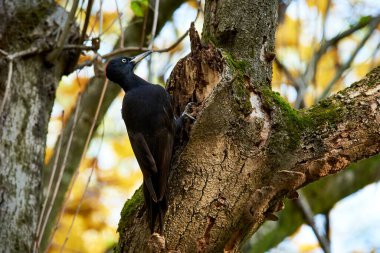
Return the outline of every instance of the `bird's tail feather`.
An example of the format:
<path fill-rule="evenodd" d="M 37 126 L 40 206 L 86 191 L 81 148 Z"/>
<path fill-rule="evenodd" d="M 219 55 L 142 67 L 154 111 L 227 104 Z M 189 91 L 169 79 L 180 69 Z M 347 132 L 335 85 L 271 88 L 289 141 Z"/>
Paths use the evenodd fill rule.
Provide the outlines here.
<path fill-rule="evenodd" d="M 168 208 L 168 205 L 166 196 L 163 197 L 161 201 L 156 202 L 152 199 L 148 189 L 147 188 L 144 183 L 144 196 L 147 213 L 147 216 L 150 228 L 151 233 L 154 233 L 154 228 L 158 217 L 159 223 L 159 233 L 162 234 L 163 230 L 163 220 L 166 212 Z"/>

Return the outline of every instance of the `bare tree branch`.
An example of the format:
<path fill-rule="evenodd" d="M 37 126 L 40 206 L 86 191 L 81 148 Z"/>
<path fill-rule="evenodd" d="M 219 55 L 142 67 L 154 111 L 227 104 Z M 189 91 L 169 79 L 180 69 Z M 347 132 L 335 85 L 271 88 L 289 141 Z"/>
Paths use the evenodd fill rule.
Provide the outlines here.
<path fill-rule="evenodd" d="M 330 248 L 330 244 L 326 237 L 324 235 L 320 234 L 315 224 L 314 219 L 314 215 L 307 200 L 303 195 L 301 190 L 300 193 L 299 198 L 295 200 L 295 202 L 298 207 L 301 211 L 303 215 L 303 216 L 307 223 L 312 229 L 322 249 L 325 253 L 329 253 L 331 252 Z"/>
<path fill-rule="evenodd" d="M 370 24 L 373 20 L 378 19 L 380 15 L 376 15 L 378 16 L 372 17 L 363 21 L 361 20 L 355 25 L 343 32 L 330 39 L 323 42 L 322 40 L 322 43 L 319 48 L 314 54 L 312 58 L 308 64 L 304 74 L 303 73 L 303 78 L 305 81 L 305 83 L 309 83 L 314 77 L 316 70 L 317 65 L 320 59 L 327 51 L 331 46 L 335 45 L 341 40 L 351 35 L 357 31 L 365 27 Z"/>
<path fill-rule="evenodd" d="M 348 196 L 361 189 L 367 185 L 376 182 L 380 179 L 380 155 L 363 160 L 349 166 L 349 168 L 335 175 L 328 176 L 307 186 L 302 189 L 303 194 L 308 200 L 314 214 L 328 214 L 330 210 L 334 207 L 336 203 Z M 285 200 L 285 209 L 279 213 L 279 222 L 274 222 L 268 221 L 263 224 L 261 228 L 257 231 L 245 246 L 243 252 L 248 253 L 265 252 L 274 247 L 288 236 L 294 234 L 304 222 L 304 220 L 297 208 L 294 200 Z M 327 235 L 330 229 L 326 229 Z"/>
<path fill-rule="evenodd" d="M 70 31 L 70 29 L 74 22 L 75 15 L 79 2 L 79 0 L 73 0 L 73 4 L 68 17 L 65 24 L 62 32 L 57 43 L 56 47 L 46 58 L 48 61 L 53 62 L 60 54 L 61 53 L 65 43 Z"/>
<path fill-rule="evenodd" d="M 87 6 L 86 12 L 86 16 L 84 22 L 81 35 L 79 42 L 79 44 L 81 44 L 85 41 L 86 37 L 86 34 L 90 19 L 91 15 L 92 8 L 94 0 L 89 0 Z"/>
<path fill-rule="evenodd" d="M 350 67 L 355 58 L 358 53 L 363 47 L 367 41 L 373 33 L 377 26 L 380 22 L 380 16 L 379 16 L 370 23 L 370 27 L 368 32 L 367 33 L 360 42 L 352 53 L 349 58 L 338 70 L 335 74 L 335 75 L 326 87 L 326 88 L 322 93 L 318 99 L 319 100 L 323 99 L 324 98 L 328 95 L 335 84 L 342 76 L 345 71 Z"/>

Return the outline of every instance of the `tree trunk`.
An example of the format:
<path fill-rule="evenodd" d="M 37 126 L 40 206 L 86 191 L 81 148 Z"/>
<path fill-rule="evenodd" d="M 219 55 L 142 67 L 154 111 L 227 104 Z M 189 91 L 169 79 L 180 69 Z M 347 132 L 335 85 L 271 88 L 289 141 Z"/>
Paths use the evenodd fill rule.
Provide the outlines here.
<path fill-rule="evenodd" d="M 380 149 L 380 137 L 378 133 L 380 125 L 379 110 L 380 68 L 375 69 L 364 79 L 351 87 L 307 110 L 296 111 L 284 100 L 270 89 L 271 75 L 271 61 L 274 56 L 273 51 L 277 1 L 220 1 L 210 0 L 206 2 L 203 39 L 207 44 L 201 44 L 194 29 L 190 31 L 192 52 L 178 63 L 172 73 L 169 83 L 169 89 L 173 97 L 177 114 L 191 100 L 198 103 L 198 113 L 196 121 L 191 129 L 189 141 L 174 158 L 169 186 L 169 209 L 166 215 L 163 236 L 150 235 L 144 212 L 141 190 L 125 205 L 119 225 L 120 240 L 117 250 L 121 252 L 146 252 L 150 247 L 153 251 L 208 252 L 238 252 L 243 244 L 259 227 L 267 217 L 273 218 L 273 213 L 283 209 L 283 198 L 311 182 L 345 168 L 351 163 L 378 153 Z"/>
<path fill-rule="evenodd" d="M 46 63 L 42 52 L 47 50 L 54 44 L 57 32 L 65 22 L 67 18 L 67 13 L 52 1 L 11 1 L 1 0 L 0 5 L 0 48 L 4 51 L 0 57 L 0 96 L 1 100 L 0 125 L 0 229 L 1 252 L 32 252 L 32 246 L 35 239 L 36 228 L 40 212 L 41 203 L 41 177 L 44 160 L 47 128 L 58 82 L 63 72 L 67 70 L 68 54 L 63 54 L 54 66 Z"/>

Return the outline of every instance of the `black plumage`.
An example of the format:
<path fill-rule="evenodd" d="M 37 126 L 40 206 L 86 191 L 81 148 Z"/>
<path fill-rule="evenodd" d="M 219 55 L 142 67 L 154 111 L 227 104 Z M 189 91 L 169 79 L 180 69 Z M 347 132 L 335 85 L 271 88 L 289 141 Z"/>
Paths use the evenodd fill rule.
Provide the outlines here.
<path fill-rule="evenodd" d="M 151 232 L 153 233 L 157 217 L 159 221 L 159 230 L 162 234 L 163 220 L 168 205 L 166 195 L 168 178 L 176 128 L 176 121 L 174 116 L 170 97 L 167 91 L 161 86 L 152 84 L 146 81 L 134 74 L 133 70 L 136 64 L 151 52 L 147 52 L 133 58 L 123 57 L 116 58 L 110 61 L 106 68 L 106 75 L 108 79 L 118 84 L 126 93 L 123 100 L 122 111 L 122 116 L 125 123 L 133 150 L 142 172 L 144 181 L 143 187 L 144 197 Z"/>

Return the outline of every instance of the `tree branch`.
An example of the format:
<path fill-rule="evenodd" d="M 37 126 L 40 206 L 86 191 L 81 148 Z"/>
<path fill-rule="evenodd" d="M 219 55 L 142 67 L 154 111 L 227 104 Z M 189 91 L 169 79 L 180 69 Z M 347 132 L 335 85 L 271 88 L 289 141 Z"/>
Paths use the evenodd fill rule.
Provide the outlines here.
<path fill-rule="evenodd" d="M 380 16 L 376 18 L 370 23 L 369 31 L 366 34 L 362 39 L 350 56 L 348 60 L 341 66 L 335 74 L 335 75 L 326 87 L 326 88 L 322 93 L 318 100 L 320 100 L 324 98 L 328 95 L 335 84 L 341 77 L 343 74 L 351 65 L 359 51 L 361 50 L 376 28 L 380 22 Z"/>
<path fill-rule="evenodd" d="M 79 2 L 79 0 L 74 0 L 69 14 L 64 26 L 61 34 L 57 43 L 56 47 L 46 58 L 48 61 L 53 62 L 59 56 L 62 51 L 63 47 L 70 32 L 70 29 L 74 22 L 75 15 Z"/>
<path fill-rule="evenodd" d="M 307 223 L 312 229 L 319 243 L 321 248 L 322 248 L 324 253 L 331 253 L 330 244 L 327 238 L 319 232 L 315 224 L 314 219 L 314 215 L 311 209 L 307 199 L 303 196 L 302 191 L 298 199 L 294 200 L 297 206 L 302 213 L 303 217 L 306 221 Z"/>
<path fill-rule="evenodd" d="M 376 182 L 380 179 L 380 155 L 364 160 L 357 163 L 350 165 L 349 168 L 335 175 L 326 177 L 309 185 L 302 189 L 304 195 L 309 201 L 312 211 L 317 214 L 328 213 L 334 206 L 337 202 L 344 198 L 361 189 L 367 185 Z M 285 200 L 285 209 L 279 213 L 279 222 L 265 222 L 244 247 L 244 252 L 265 252 L 274 247 L 288 236 L 291 236 L 304 223 L 304 219 L 302 218 L 295 205 L 294 200 Z"/>
<path fill-rule="evenodd" d="M 305 83 L 309 83 L 313 78 L 315 74 L 317 65 L 320 59 L 326 52 L 330 47 L 335 45 L 341 40 L 351 35 L 357 31 L 361 29 L 380 17 L 380 15 L 378 15 L 364 20 L 360 20 L 357 24 L 351 27 L 345 31 L 328 40 L 322 42 L 322 43 L 317 52 L 315 52 L 312 58 L 308 64 L 307 63 L 307 68 L 303 76 Z"/>

